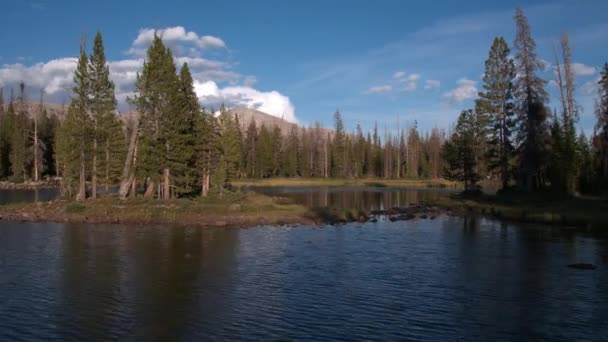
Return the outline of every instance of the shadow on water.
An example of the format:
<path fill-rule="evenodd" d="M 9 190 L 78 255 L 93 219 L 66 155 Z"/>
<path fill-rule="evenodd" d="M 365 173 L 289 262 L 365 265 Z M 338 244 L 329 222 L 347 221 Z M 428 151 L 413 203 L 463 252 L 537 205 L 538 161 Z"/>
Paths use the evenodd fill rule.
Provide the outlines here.
<path fill-rule="evenodd" d="M 5 204 L 25 202 L 39 202 L 50 201 L 56 198 L 59 194 L 59 188 L 42 188 L 40 189 L 0 189 L 0 205 Z"/>
<path fill-rule="evenodd" d="M 327 207 L 337 209 L 356 209 L 365 211 L 389 209 L 395 207 L 404 207 L 409 205 L 416 204 L 450 194 L 455 190 L 441 189 L 423 189 L 363 187 L 243 187 L 244 190 L 249 190 L 272 196 L 283 196 L 291 199 L 297 203 L 311 208 L 322 207 Z"/>

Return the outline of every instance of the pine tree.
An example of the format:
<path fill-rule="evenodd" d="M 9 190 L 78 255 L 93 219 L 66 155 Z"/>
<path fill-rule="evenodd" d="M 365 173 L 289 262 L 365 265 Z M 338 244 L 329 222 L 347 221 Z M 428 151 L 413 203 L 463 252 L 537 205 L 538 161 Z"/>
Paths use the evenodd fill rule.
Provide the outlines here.
<path fill-rule="evenodd" d="M 344 126 L 340 112 L 336 111 L 334 114 L 334 122 L 335 134 L 333 140 L 332 146 L 334 147 L 332 154 L 334 156 L 335 168 L 335 176 L 340 177 L 345 177 L 345 156 L 346 152 L 345 139 L 345 131 Z"/>
<path fill-rule="evenodd" d="M 40 102 L 39 100 L 38 111 L 33 112 L 33 127 L 31 137 L 32 142 L 31 143 L 30 150 L 28 154 L 30 158 L 29 162 L 31 166 L 34 181 L 38 183 L 40 175 L 45 171 L 47 166 L 44 158 L 44 154 L 47 147 L 41 138 L 40 119 L 47 115 L 44 106 L 44 92 L 41 88 L 40 95 Z"/>
<path fill-rule="evenodd" d="M 178 139 L 181 133 L 172 131 L 174 116 L 183 114 L 175 112 L 179 82 L 171 51 L 165 47 L 160 37 L 155 34 L 152 44 L 148 50 L 142 73 L 138 75 L 135 88 L 136 94 L 131 101 L 136 107 L 141 116 L 134 133 L 136 136 L 131 138 L 137 142 L 137 158 L 136 171 L 137 177 L 147 181 L 146 195 L 151 196 L 156 193 L 159 198 L 167 199 L 171 198 L 171 168 L 175 154 L 171 143 Z M 129 168 L 125 167 L 123 171 L 123 183 L 121 187 L 121 197 L 127 195 L 123 190 L 134 177 L 127 172 Z M 134 148 L 131 142 L 126 161 L 126 167 L 132 162 Z M 181 123 L 182 119 L 176 120 Z"/>
<path fill-rule="evenodd" d="M 581 132 L 577 140 L 576 147 L 577 145 L 577 163 L 580 167 L 580 171 L 577 177 L 577 186 L 581 193 L 590 193 L 596 191 L 594 182 L 596 179 L 595 169 L 593 161 L 593 153 L 587 137 Z"/>
<path fill-rule="evenodd" d="M 109 67 L 106 61 L 102 36 L 99 32 L 95 35 L 93 51 L 88 66 L 88 74 L 90 86 L 91 114 L 91 137 L 92 141 L 91 160 L 91 198 L 97 198 L 98 178 L 104 178 L 107 192 L 113 162 L 122 163 L 122 148 L 118 144 L 124 144 L 121 127 L 115 113 L 116 108 L 115 87 L 109 76 Z"/>
<path fill-rule="evenodd" d="M 61 137 L 60 140 L 61 145 L 57 152 L 61 154 L 60 158 L 64 166 L 64 182 L 63 186 L 66 187 L 67 193 L 71 195 L 73 186 L 77 178 L 78 184 L 76 192 L 76 200 L 84 200 L 86 197 L 86 170 L 87 156 L 89 152 L 90 135 L 91 129 L 89 110 L 91 106 L 90 100 L 91 96 L 91 88 L 88 67 L 88 59 L 83 42 L 81 45 L 80 55 L 74 76 L 74 83 L 72 100 L 60 132 Z"/>
<path fill-rule="evenodd" d="M 216 168 L 219 162 L 221 151 L 220 131 L 216 119 L 209 113 L 202 109 L 196 117 L 195 122 L 195 142 L 196 164 L 197 172 L 199 179 L 201 190 L 201 195 L 204 197 L 208 196 L 211 185 L 211 175 L 215 173 Z"/>
<path fill-rule="evenodd" d="M 496 37 L 490 50 L 488 58 L 485 63 L 485 67 L 483 91 L 479 93 L 479 98 L 476 102 L 476 112 L 487 115 L 489 124 L 489 138 L 487 142 L 488 168 L 490 173 L 499 174 L 503 190 L 507 187 L 512 175 L 511 163 L 513 156 L 512 131 L 514 127 L 512 93 L 515 74 L 515 67 L 513 61 L 509 56 L 510 50 L 504 38 Z"/>
<path fill-rule="evenodd" d="M 520 168 L 519 186 L 528 190 L 535 190 L 540 188 L 542 184 L 542 172 L 547 160 L 547 151 L 548 131 L 546 121 L 548 114 L 545 105 L 548 100 L 548 95 L 545 89 L 546 81 L 537 76 L 537 71 L 542 68 L 536 54 L 536 44 L 532 37 L 527 18 L 522 10 L 518 8 L 515 14 L 515 19 L 517 31 L 514 45 L 517 51 L 515 56 L 517 77 L 514 86 L 515 111 L 517 115 L 517 136 L 519 144 Z"/>
<path fill-rule="evenodd" d="M 246 147 L 244 151 L 246 168 L 245 171 L 248 177 L 256 177 L 257 165 L 257 147 L 258 135 L 257 128 L 255 120 L 251 120 L 246 132 L 245 145 Z"/>
<path fill-rule="evenodd" d="M 219 121 L 222 153 L 225 164 L 226 182 L 226 186 L 229 187 L 232 180 L 236 179 L 240 167 L 241 153 L 240 127 L 238 127 L 238 123 L 228 110 L 222 105 L 220 110 Z"/>
<path fill-rule="evenodd" d="M 16 112 L 10 134 L 10 157 L 11 173 L 14 179 L 14 180 L 25 181 L 26 177 L 25 163 L 26 161 L 26 152 L 27 130 L 28 110 L 25 95 L 25 85 L 22 81 L 20 84 L 20 91 L 17 103 Z"/>
<path fill-rule="evenodd" d="M 12 128 L 12 124 L 11 119 L 8 115 L 4 102 L 4 88 L 0 87 L 0 177 L 2 178 L 8 176 L 10 168 L 9 156 L 10 152 L 10 133 Z"/>
<path fill-rule="evenodd" d="M 571 62 L 572 54 L 568 36 L 565 32 L 562 36 L 561 41 L 563 64 L 561 64 L 555 50 L 557 82 L 560 92 L 560 96 L 562 108 L 560 132 L 556 132 L 552 126 L 552 139 L 561 139 L 558 141 L 554 141 L 552 145 L 559 148 L 550 152 L 552 157 L 550 167 L 553 174 L 552 185 L 555 189 L 569 193 L 575 192 L 576 183 L 577 165 L 576 161 L 577 157 L 577 143 L 575 123 L 578 119 L 578 109 L 574 97 L 574 79 Z M 557 112 L 553 121 L 558 122 Z"/>
<path fill-rule="evenodd" d="M 599 173 L 602 179 L 608 179 L 608 63 L 605 63 L 600 73 L 600 79 L 598 83 L 598 97 L 596 101 L 595 112 L 597 122 L 595 128 L 596 132 L 595 143 L 597 150 L 600 167 Z M 608 182 L 604 181 L 604 185 L 608 184 Z"/>
<path fill-rule="evenodd" d="M 284 175 L 288 177 L 295 177 L 299 175 L 299 157 L 300 142 L 299 140 L 297 126 L 293 125 L 286 140 L 285 147 L 284 160 Z"/>
<path fill-rule="evenodd" d="M 194 158 L 195 156 L 194 139 L 195 120 L 199 116 L 200 108 L 196 94 L 194 91 L 193 80 L 188 65 L 184 64 L 181 69 L 179 79 L 179 84 L 175 108 L 171 120 L 168 121 L 168 143 L 170 147 L 168 154 L 168 162 L 171 170 L 173 186 L 177 195 L 181 195 L 187 193 L 192 192 L 192 187 L 195 177 L 195 171 Z"/>
<path fill-rule="evenodd" d="M 479 134 L 485 124 L 478 114 L 471 110 L 466 110 L 461 113 L 454 131 L 452 135 L 444 145 L 442 149 L 442 154 L 446 164 L 444 171 L 444 177 L 449 180 L 460 181 L 464 182 L 466 191 L 479 189 L 477 183 L 480 180 L 479 163 L 484 156 L 477 154 L 476 145 L 484 140 L 485 136 Z"/>
<path fill-rule="evenodd" d="M 408 132 L 407 147 L 407 176 L 411 178 L 418 178 L 420 175 L 420 167 L 421 145 L 421 141 L 420 136 L 417 129 L 417 122 L 414 122 L 414 125 L 410 128 Z"/>

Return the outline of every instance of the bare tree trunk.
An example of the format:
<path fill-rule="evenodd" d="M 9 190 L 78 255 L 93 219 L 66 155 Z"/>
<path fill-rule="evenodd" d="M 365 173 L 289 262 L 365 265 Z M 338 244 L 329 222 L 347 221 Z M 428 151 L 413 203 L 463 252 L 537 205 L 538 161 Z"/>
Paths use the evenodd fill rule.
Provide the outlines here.
<path fill-rule="evenodd" d="M 149 198 L 149 197 L 153 197 L 155 188 L 155 184 L 153 181 L 149 181 L 149 182 L 145 191 L 144 196 L 144 197 Z"/>
<path fill-rule="evenodd" d="M 134 174 L 130 177 L 131 179 L 129 188 L 130 187 L 131 189 L 131 197 L 136 197 L 137 191 L 137 183 L 135 175 Z M 128 188 L 127 191 L 128 193 Z"/>
<path fill-rule="evenodd" d="M 208 169 L 207 169 L 205 170 L 204 171 L 204 176 L 202 193 L 203 197 L 207 197 L 210 189 L 210 174 Z"/>
<path fill-rule="evenodd" d="M 106 137 L 105 156 L 105 190 L 106 196 L 109 191 L 109 164 L 110 160 L 109 145 L 109 141 Z"/>
<path fill-rule="evenodd" d="M 97 146 L 98 142 L 97 141 L 97 137 L 94 137 L 93 145 L 93 149 L 92 170 L 92 176 L 91 183 L 92 189 L 91 194 L 91 198 L 96 199 L 97 197 Z"/>
<path fill-rule="evenodd" d="M 129 191 L 129 187 L 133 182 L 134 176 L 132 175 L 133 171 L 132 169 L 135 162 L 137 142 L 138 142 L 139 130 L 139 117 L 136 117 L 135 122 L 133 126 L 133 131 L 130 138 L 128 151 L 123 170 L 122 179 L 119 191 L 119 196 L 122 200 L 127 196 Z"/>
<path fill-rule="evenodd" d="M 169 168 L 164 168 L 163 173 L 163 199 L 167 200 L 170 199 L 170 172 Z"/>
<path fill-rule="evenodd" d="M 34 147 L 33 145 L 34 151 L 34 182 L 38 182 L 39 178 L 38 153 L 38 125 L 37 116 L 38 115 L 34 114 Z M 42 112 L 42 101 L 40 106 Z"/>
<path fill-rule="evenodd" d="M 78 201 L 84 200 L 86 197 L 86 182 L 85 175 L 86 177 L 85 170 L 85 158 L 84 153 L 85 152 L 81 151 L 80 156 L 80 162 L 79 183 L 79 189 L 76 198 L 77 202 Z"/>

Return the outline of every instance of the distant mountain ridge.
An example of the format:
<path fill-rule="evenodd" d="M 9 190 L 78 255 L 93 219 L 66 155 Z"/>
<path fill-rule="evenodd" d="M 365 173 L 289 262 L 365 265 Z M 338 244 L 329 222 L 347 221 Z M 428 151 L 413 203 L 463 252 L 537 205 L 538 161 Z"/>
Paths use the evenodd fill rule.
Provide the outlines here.
<path fill-rule="evenodd" d="M 272 128 L 275 126 L 279 127 L 283 135 L 287 135 L 294 126 L 298 127 L 297 125 L 281 118 L 253 109 L 247 108 L 234 108 L 228 109 L 228 113 L 238 116 L 240 125 L 242 131 L 246 131 L 252 121 L 255 121 L 258 130 L 263 125 L 268 128 Z"/>
<path fill-rule="evenodd" d="M 255 122 L 258 129 L 263 125 L 268 128 L 279 127 L 283 135 L 287 135 L 293 127 L 299 128 L 299 126 L 286 120 L 258 110 L 249 108 L 240 107 L 227 109 L 230 114 L 238 116 L 242 132 L 245 132 L 253 120 Z M 48 115 L 57 115 L 61 120 L 67 112 L 69 104 L 44 103 L 44 107 L 46 110 Z M 27 110 L 31 118 L 34 113 L 38 113 L 40 104 L 36 102 L 28 101 L 30 102 L 26 102 Z M 120 118 L 126 122 L 129 118 L 129 112 L 120 112 Z M 15 102 L 16 110 L 19 103 Z M 5 103 L 5 109 L 9 103 Z"/>

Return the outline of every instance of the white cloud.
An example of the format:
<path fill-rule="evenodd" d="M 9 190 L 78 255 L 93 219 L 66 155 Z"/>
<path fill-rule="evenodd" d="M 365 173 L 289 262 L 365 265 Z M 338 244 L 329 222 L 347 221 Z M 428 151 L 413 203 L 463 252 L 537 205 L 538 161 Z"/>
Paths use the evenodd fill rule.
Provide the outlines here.
<path fill-rule="evenodd" d="M 392 91 L 392 86 L 390 85 L 382 85 L 380 86 L 374 86 L 370 87 L 367 91 L 363 92 L 366 94 L 377 94 L 388 93 Z"/>
<path fill-rule="evenodd" d="M 598 82 L 600 81 L 601 77 L 598 76 L 598 77 L 592 80 L 586 82 L 582 85 L 580 89 L 581 89 L 582 93 L 588 96 L 593 96 L 597 95 L 598 89 Z"/>
<path fill-rule="evenodd" d="M 540 62 L 541 70 L 544 72 L 550 71 L 552 69 L 553 65 L 552 63 L 544 59 L 540 59 Z M 511 58 L 513 58 L 512 56 Z"/>
<path fill-rule="evenodd" d="M 194 87 L 200 102 L 205 105 L 218 108 L 222 103 L 229 107 L 244 107 L 256 109 L 266 113 L 277 117 L 281 117 L 290 122 L 297 122 L 295 115 L 295 109 L 289 98 L 276 91 L 264 92 L 245 86 L 232 86 L 221 88 L 213 81 L 202 82 L 194 81 Z"/>
<path fill-rule="evenodd" d="M 161 30 L 164 42 L 175 43 L 189 42 L 194 43 L 192 48 L 199 53 L 192 53 L 192 50 L 179 49 L 173 50 L 178 71 L 184 63 L 188 63 L 201 104 L 219 107 L 223 102 L 227 105 L 254 108 L 279 117 L 283 116 L 287 120 L 296 122 L 295 109 L 289 98 L 276 91 L 264 92 L 251 88 L 257 81 L 254 75 L 243 76 L 232 70 L 232 65 L 228 62 L 206 59 L 199 54 L 203 52 L 199 49 L 225 46 L 221 39 L 209 36 L 202 36 L 178 26 Z M 5 87 L 4 95 L 8 95 L 11 89 L 18 89 L 18 84 L 22 81 L 26 82 L 28 97 L 37 99 L 40 88 L 44 89 L 47 102 L 59 103 L 69 101 L 77 58 L 67 57 L 30 65 L 18 64 L 0 65 L 0 87 Z M 137 73 L 141 71 L 144 61 L 145 51 L 152 40 L 154 31 L 141 29 L 131 48 L 141 49 L 142 53 L 134 53 L 132 58 L 113 61 L 109 61 L 110 76 L 115 84 L 116 96 L 121 110 L 127 108 L 126 97 L 133 94 Z M 232 86 L 222 87 L 224 83 Z"/>
<path fill-rule="evenodd" d="M 401 71 L 397 72 L 392 76 L 397 80 L 398 83 L 404 84 L 403 85 L 400 90 L 402 92 L 409 92 L 413 91 L 417 89 L 417 83 L 420 78 L 420 75 L 415 73 L 407 75 L 405 72 Z"/>
<path fill-rule="evenodd" d="M 27 87 L 37 89 L 35 93 L 42 89 L 48 94 L 53 94 L 70 89 L 73 82 L 73 74 L 77 62 L 76 58 L 67 57 L 59 59 L 51 60 L 45 63 L 37 63 L 30 66 L 26 66 L 22 64 L 11 64 L 0 66 L 0 86 L 9 88 L 11 87 L 16 88 L 21 81 L 25 82 Z"/>
<path fill-rule="evenodd" d="M 594 75 L 596 71 L 595 67 L 590 66 L 580 63 L 572 63 L 572 71 L 575 77 L 576 76 L 589 76 Z"/>
<path fill-rule="evenodd" d="M 476 81 L 470 80 L 465 78 L 461 78 L 457 83 L 457 87 L 454 89 L 443 94 L 443 96 L 448 102 L 452 104 L 461 103 L 476 98 L 478 94 L 478 90 L 476 87 Z"/>
<path fill-rule="evenodd" d="M 398 71 L 393 74 L 393 78 L 397 79 L 401 78 L 407 74 L 403 71 Z"/>
<path fill-rule="evenodd" d="M 552 79 L 548 81 L 548 86 L 551 87 L 555 88 L 559 88 L 559 86 L 556 80 Z"/>
<path fill-rule="evenodd" d="M 574 77 L 591 76 L 595 74 L 596 72 L 596 68 L 592 66 L 586 65 L 582 63 L 572 63 L 571 65 L 571 69 L 574 76 Z M 562 75 L 564 75 L 564 65 L 560 63 L 559 67 L 562 72 Z M 557 67 L 553 67 L 554 73 L 556 76 L 557 74 Z"/>
<path fill-rule="evenodd" d="M 427 90 L 431 90 L 440 88 L 441 82 L 438 80 L 434 80 L 428 79 L 430 80 L 426 80 L 425 83 L 424 89 Z"/>
<path fill-rule="evenodd" d="M 187 31 L 183 26 L 176 26 L 157 30 L 148 28 L 140 30 L 138 35 L 131 47 L 127 52 L 132 55 L 141 57 L 145 56 L 146 50 L 153 41 L 155 33 L 162 38 L 163 42 L 178 53 L 185 54 L 187 51 L 195 54 L 200 52 L 195 49 L 186 49 L 186 45 L 193 45 L 201 49 L 224 48 L 226 45 L 222 39 L 210 35 L 200 36 L 195 32 L 191 31 Z"/>

